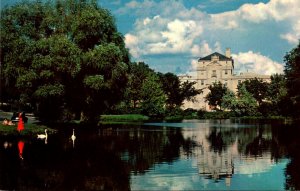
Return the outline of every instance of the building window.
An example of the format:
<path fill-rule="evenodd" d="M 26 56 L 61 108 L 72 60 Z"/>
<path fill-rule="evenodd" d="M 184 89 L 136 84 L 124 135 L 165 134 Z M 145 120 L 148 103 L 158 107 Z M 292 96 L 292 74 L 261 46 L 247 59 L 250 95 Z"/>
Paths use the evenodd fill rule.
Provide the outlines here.
<path fill-rule="evenodd" d="M 228 70 L 225 70 L 225 75 L 229 74 L 228 73 Z"/>
<path fill-rule="evenodd" d="M 212 72 L 212 76 L 210 77 L 217 77 L 216 70 L 213 70 Z"/>
<path fill-rule="evenodd" d="M 201 85 L 204 85 L 204 80 L 201 80 Z"/>

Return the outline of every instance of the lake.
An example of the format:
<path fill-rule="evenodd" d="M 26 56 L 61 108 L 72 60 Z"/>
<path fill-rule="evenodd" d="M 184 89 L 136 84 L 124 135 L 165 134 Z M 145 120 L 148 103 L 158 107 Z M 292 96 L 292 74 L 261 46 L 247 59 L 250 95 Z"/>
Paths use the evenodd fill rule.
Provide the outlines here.
<path fill-rule="evenodd" d="M 75 127 L 75 141 L 71 140 L 72 131 L 73 127 L 55 127 L 59 130 L 57 134 L 48 136 L 47 140 L 12 137 L 0 137 L 0 190 L 142 190 L 271 190 L 300 189 L 300 138 L 300 127 L 277 122 L 263 121 L 221 120 L 186 120 L 180 123 L 147 123 L 143 125 L 118 125 L 98 127 Z"/>

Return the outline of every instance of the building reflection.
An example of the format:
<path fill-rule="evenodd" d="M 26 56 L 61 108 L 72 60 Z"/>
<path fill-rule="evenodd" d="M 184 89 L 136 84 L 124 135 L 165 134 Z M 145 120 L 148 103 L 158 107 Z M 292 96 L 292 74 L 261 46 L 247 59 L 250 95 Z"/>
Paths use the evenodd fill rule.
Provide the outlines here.
<path fill-rule="evenodd" d="M 209 142 L 204 140 L 196 153 L 197 157 L 197 163 L 200 176 L 201 175 L 214 180 L 217 181 L 221 179 L 225 179 L 226 185 L 228 185 L 229 186 L 231 182 L 231 178 L 234 173 L 234 166 L 233 162 L 234 156 L 237 156 L 236 149 L 236 143 L 229 149 L 227 149 L 221 152 L 213 151 L 210 148 Z"/>
<path fill-rule="evenodd" d="M 274 162 L 274 158 L 271 153 L 272 135 L 271 128 L 264 128 L 264 131 L 261 127 L 253 128 L 237 129 L 228 127 L 224 128 L 212 127 L 210 128 L 206 128 L 198 132 L 183 132 L 186 133 L 191 133 L 194 135 L 184 135 L 184 137 L 192 136 L 198 144 L 195 154 L 197 157 L 197 162 L 198 170 L 200 175 L 213 180 L 217 182 L 221 180 L 224 180 L 227 186 L 230 186 L 232 178 L 234 174 L 246 174 L 250 175 L 256 173 L 261 173 L 269 170 Z"/>

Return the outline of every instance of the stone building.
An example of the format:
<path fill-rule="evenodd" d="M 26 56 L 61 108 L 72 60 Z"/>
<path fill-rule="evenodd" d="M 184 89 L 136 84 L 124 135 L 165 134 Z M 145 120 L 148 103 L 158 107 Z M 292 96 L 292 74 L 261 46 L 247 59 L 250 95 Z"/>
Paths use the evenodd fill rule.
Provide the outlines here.
<path fill-rule="evenodd" d="M 225 85 L 231 90 L 236 93 L 237 89 L 237 85 L 242 82 L 246 80 L 257 78 L 266 81 L 270 81 L 270 75 L 262 75 L 249 72 L 241 73 L 237 76 L 234 72 L 234 61 L 231 56 L 231 52 L 230 48 L 227 48 L 225 54 L 225 55 L 216 52 L 204 57 L 198 59 L 196 70 L 197 76 L 184 75 L 179 77 L 181 81 L 195 81 L 196 83 L 195 85 L 197 89 L 202 89 L 203 93 L 197 96 L 196 102 L 184 102 L 183 109 L 191 108 L 196 109 L 200 109 L 209 110 L 211 109 L 205 101 L 204 97 L 209 93 L 208 86 L 213 84 L 215 82 L 220 82 Z"/>

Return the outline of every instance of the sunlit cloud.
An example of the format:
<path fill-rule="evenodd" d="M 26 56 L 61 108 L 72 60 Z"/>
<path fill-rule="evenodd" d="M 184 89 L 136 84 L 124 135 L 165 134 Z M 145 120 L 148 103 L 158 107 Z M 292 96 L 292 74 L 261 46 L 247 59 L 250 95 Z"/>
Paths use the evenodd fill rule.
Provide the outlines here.
<path fill-rule="evenodd" d="M 231 55 L 235 61 L 235 69 L 238 71 L 246 71 L 248 70 L 252 72 L 256 72 L 256 73 L 269 75 L 277 73 L 283 73 L 283 68 L 284 70 L 283 64 L 277 62 L 272 60 L 269 58 L 260 54 L 261 53 L 255 53 L 251 51 L 247 52 L 245 52 Z"/>

